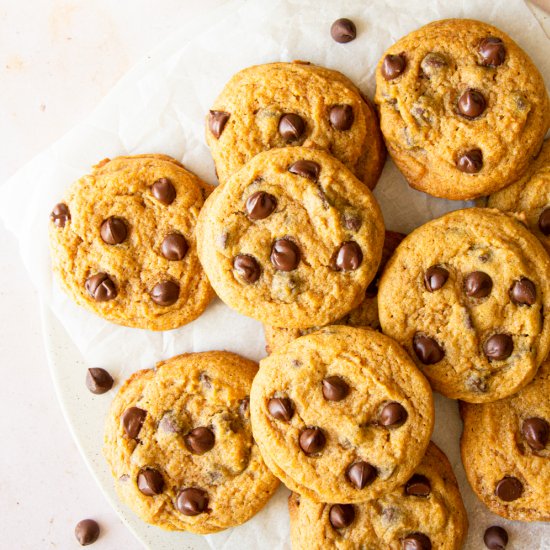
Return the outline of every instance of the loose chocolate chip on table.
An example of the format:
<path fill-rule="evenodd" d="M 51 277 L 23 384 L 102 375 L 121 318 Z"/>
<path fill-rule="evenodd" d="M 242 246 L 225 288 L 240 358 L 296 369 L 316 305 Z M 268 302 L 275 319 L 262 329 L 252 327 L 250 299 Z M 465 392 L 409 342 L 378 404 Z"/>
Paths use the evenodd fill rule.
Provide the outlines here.
<path fill-rule="evenodd" d="M 540 230 L 545 236 L 549 236 L 550 234 L 550 207 L 544 210 L 541 214 L 539 218 L 538 225 Z"/>
<path fill-rule="evenodd" d="M 195 454 L 203 454 L 212 449 L 215 443 L 215 437 L 213 431 L 206 427 L 198 427 L 190 431 L 184 438 L 185 445 L 189 451 Z"/>
<path fill-rule="evenodd" d="M 180 288 L 178 284 L 172 281 L 162 281 L 154 286 L 150 293 L 151 298 L 157 305 L 164 306 L 169 306 L 173 304 L 178 300 Z"/>
<path fill-rule="evenodd" d="M 348 395 L 350 390 L 349 386 L 341 377 L 337 376 L 329 376 L 331 377 L 324 378 L 322 382 L 322 390 L 324 398 L 329 401 L 341 401 Z"/>
<path fill-rule="evenodd" d="M 107 244 L 114 245 L 122 243 L 127 238 L 127 227 L 125 222 L 120 218 L 112 216 L 103 221 L 100 227 L 100 235 L 103 241 Z"/>
<path fill-rule="evenodd" d="M 84 519 L 77 524 L 75 528 L 75 536 L 80 545 L 84 546 L 93 544 L 99 538 L 100 532 L 100 528 L 98 524 L 95 520 L 91 519 Z"/>
<path fill-rule="evenodd" d="M 347 527 L 352 524 L 355 518 L 355 510 L 353 505 L 349 504 L 336 504 L 332 505 L 329 511 L 329 520 L 332 526 L 336 529 L 341 529 Z"/>
<path fill-rule="evenodd" d="M 55 225 L 60 228 L 63 228 L 70 219 L 71 218 L 68 206 L 63 203 L 57 203 L 54 207 L 50 215 L 50 218 Z"/>
<path fill-rule="evenodd" d="M 305 124 L 303 118 L 294 113 L 288 113 L 283 115 L 282 115 L 279 121 L 278 130 L 281 136 L 287 141 L 293 141 L 299 139 L 302 135 L 305 129 Z"/>
<path fill-rule="evenodd" d="M 537 294 L 535 284 L 530 280 L 526 278 L 522 278 L 518 281 L 514 282 L 510 290 L 511 301 L 519 305 L 525 305 L 532 306 L 536 301 Z"/>
<path fill-rule="evenodd" d="M 208 506 L 209 500 L 206 491 L 198 488 L 188 488 L 180 491 L 177 496 L 176 501 L 176 508 L 183 514 L 187 516 L 196 516 L 206 511 Z"/>
<path fill-rule="evenodd" d="M 416 333 L 413 338 L 413 348 L 419 360 L 423 363 L 427 365 L 435 364 L 442 360 L 445 354 L 441 346 L 432 338 L 419 333 Z"/>
<path fill-rule="evenodd" d="M 482 298 L 488 296 L 491 292 L 493 285 L 493 281 L 489 275 L 481 271 L 477 271 L 466 275 L 464 284 L 465 288 L 465 292 L 469 297 Z"/>
<path fill-rule="evenodd" d="M 378 422 L 380 425 L 391 428 L 400 426 L 408 419 L 408 414 L 406 410 L 400 403 L 394 402 L 390 402 L 383 407 L 379 415 Z"/>
<path fill-rule="evenodd" d="M 147 496 L 152 496 L 161 494 L 164 488 L 164 480 L 162 474 L 153 468 L 144 468 L 138 473 L 137 483 L 139 491 Z"/>
<path fill-rule="evenodd" d="M 360 461 L 350 465 L 347 469 L 346 474 L 347 479 L 358 489 L 362 489 L 369 484 L 373 482 L 377 475 L 377 471 L 375 467 L 364 461 Z"/>
<path fill-rule="evenodd" d="M 432 546 L 430 539 L 425 535 L 421 533 L 409 533 L 402 541 L 402 550 L 431 550 Z"/>
<path fill-rule="evenodd" d="M 535 450 L 543 450 L 546 446 L 549 440 L 550 428 L 549 423 L 544 419 L 533 417 L 534 418 L 529 418 L 523 421 L 521 429 L 523 436 L 531 448 Z"/>
<path fill-rule="evenodd" d="M 501 65 L 504 61 L 506 51 L 503 42 L 500 38 L 491 36 L 482 40 L 478 47 L 478 51 L 481 57 L 481 64 L 485 66 L 494 67 Z"/>
<path fill-rule="evenodd" d="M 301 258 L 300 251 L 296 244 L 289 239 L 285 238 L 276 239 L 273 244 L 270 258 L 272 263 L 277 270 L 284 271 L 291 271 L 297 268 Z"/>
<path fill-rule="evenodd" d="M 443 287 L 447 280 L 450 273 L 444 268 L 440 266 L 431 266 L 426 272 L 424 278 L 425 285 L 427 289 L 431 292 L 438 290 Z"/>
<path fill-rule="evenodd" d="M 218 111 L 210 110 L 209 119 L 209 127 L 212 134 L 218 139 L 221 135 L 227 122 L 230 118 L 230 114 L 226 112 L 222 111 Z"/>
<path fill-rule="evenodd" d="M 390 55 L 386 55 L 382 63 L 381 72 L 385 80 L 392 80 L 396 78 L 401 75 L 404 71 L 406 67 L 406 61 L 404 56 L 400 54 L 398 55 Z"/>
<path fill-rule="evenodd" d="M 325 447 L 326 441 L 325 435 L 321 429 L 317 427 L 313 427 L 309 428 L 306 428 L 301 431 L 299 438 L 299 443 L 300 447 L 305 454 L 310 455 L 318 453 Z"/>
<path fill-rule="evenodd" d="M 494 334 L 486 340 L 483 346 L 484 353 L 489 360 L 505 360 L 513 353 L 513 340 L 509 335 L 503 334 Z"/>
<path fill-rule="evenodd" d="M 234 258 L 233 265 L 234 269 L 244 282 L 251 284 L 255 282 L 259 279 L 261 272 L 260 267 L 256 259 L 250 255 L 240 254 Z"/>
<path fill-rule="evenodd" d="M 184 258 L 188 251 L 188 244 L 184 236 L 178 233 L 173 233 L 166 235 L 161 245 L 161 254 L 167 259 L 171 261 L 179 261 Z"/>
<path fill-rule="evenodd" d="M 503 500 L 507 502 L 513 501 L 521 497 L 523 490 L 523 485 L 520 480 L 514 477 L 510 476 L 506 476 L 501 480 L 497 484 L 495 490 L 496 496 Z"/>
<path fill-rule="evenodd" d="M 160 178 L 154 182 L 151 188 L 151 191 L 154 197 L 160 202 L 166 205 L 170 205 L 174 201 L 176 197 L 176 191 L 171 181 L 167 178 Z"/>
<path fill-rule="evenodd" d="M 457 169 L 461 171 L 468 174 L 472 174 L 477 173 L 482 169 L 483 165 L 483 155 L 481 149 L 472 149 L 461 154 L 458 158 L 456 162 Z"/>
<path fill-rule="evenodd" d="M 288 167 L 289 172 L 302 177 L 307 178 L 313 181 L 317 181 L 320 171 L 320 165 L 315 162 L 307 160 L 298 160 Z"/>
<path fill-rule="evenodd" d="M 358 244 L 353 241 L 349 241 L 342 244 L 336 253 L 334 259 L 334 269 L 342 271 L 353 271 L 359 268 L 363 259 L 363 254 Z"/>
<path fill-rule="evenodd" d="M 91 368 L 87 370 L 86 379 L 86 386 L 90 392 L 98 395 L 103 394 L 110 390 L 112 388 L 114 381 L 110 374 L 104 368 Z"/>
<path fill-rule="evenodd" d="M 468 89 L 461 96 L 458 101 L 458 110 L 461 115 L 469 119 L 473 119 L 481 115 L 484 111 L 486 107 L 486 102 L 484 96 L 476 90 Z"/>
<path fill-rule="evenodd" d="M 292 401 L 288 398 L 271 398 L 268 403 L 268 411 L 275 419 L 286 422 L 290 421 L 294 414 L 294 409 Z"/>
<path fill-rule="evenodd" d="M 126 433 L 128 437 L 132 439 L 136 439 L 141 429 L 147 414 L 146 411 L 137 407 L 130 407 L 122 414 L 121 419 L 122 426 Z"/>
<path fill-rule="evenodd" d="M 108 301 L 115 298 L 117 295 L 117 290 L 115 284 L 106 273 L 98 273 L 86 279 L 85 287 L 90 296 L 99 302 Z"/>
<path fill-rule="evenodd" d="M 484 534 L 484 542 L 486 547 L 490 550 L 504 550 L 508 542 L 508 535 L 505 529 L 499 526 L 492 526 L 487 528 Z"/>
<path fill-rule="evenodd" d="M 429 480 L 426 476 L 419 474 L 414 474 L 409 480 L 406 484 L 405 489 L 405 493 L 410 496 L 427 497 L 431 492 L 431 485 Z"/>
<path fill-rule="evenodd" d="M 354 117 L 353 108 L 349 105 L 336 105 L 331 108 L 329 115 L 329 119 L 332 126 L 336 129 L 341 131 L 345 131 L 350 129 L 354 121 Z"/>
<path fill-rule="evenodd" d="M 259 191 L 254 193 L 247 199 L 245 207 L 249 219 L 254 220 L 266 219 L 275 209 L 277 205 L 277 199 L 272 195 L 263 191 Z"/>
<path fill-rule="evenodd" d="M 354 23 L 349 19 L 345 18 L 341 18 L 333 22 L 330 30 L 331 36 L 336 42 L 341 43 L 348 43 L 356 38 L 356 27 Z"/>

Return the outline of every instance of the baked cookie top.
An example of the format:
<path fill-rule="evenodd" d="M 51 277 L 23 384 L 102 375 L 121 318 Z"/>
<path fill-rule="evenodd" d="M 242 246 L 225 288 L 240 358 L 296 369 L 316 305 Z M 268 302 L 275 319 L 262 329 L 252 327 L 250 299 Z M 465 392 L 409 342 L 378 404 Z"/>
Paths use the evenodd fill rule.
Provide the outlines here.
<path fill-rule="evenodd" d="M 461 441 L 461 450 L 464 467 L 470 484 L 477 495 L 492 512 L 512 520 L 531 521 L 550 521 L 550 439 L 550 360 L 542 364 L 533 381 L 514 396 L 492 403 L 477 405 L 461 403 L 461 409 L 464 425 Z"/>
<path fill-rule="evenodd" d="M 200 315 L 214 295 L 198 259 L 195 240 L 195 225 L 204 200 L 213 188 L 200 180 L 172 158 L 164 155 L 139 155 L 105 160 L 95 166 L 91 174 L 81 178 L 69 188 L 62 202 L 55 206 L 50 216 L 50 240 L 53 268 L 70 297 L 77 303 L 110 321 L 123 325 L 154 330 L 167 330 L 186 324 Z"/>
<path fill-rule="evenodd" d="M 378 64 L 376 78 L 377 86 L 375 100 L 379 108 L 382 131 L 391 156 L 412 187 L 438 197 L 453 199 L 470 199 L 494 192 L 517 180 L 527 169 L 533 157 L 537 154 L 550 123 L 550 105 L 543 78 L 527 54 L 507 35 L 491 25 L 469 19 L 450 19 L 431 23 L 407 35 L 388 49 Z"/>
<path fill-rule="evenodd" d="M 356 504 L 322 504 L 294 493 L 289 498 L 291 540 L 293 550 L 323 550 L 328 548 L 340 550 L 355 550 L 359 548 L 394 550 L 410 549 L 415 550 L 460 550 L 465 540 L 468 528 L 468 520 L 453 470 L 446 456 L 434 443 L 430 443 L 424 457 L 409 480 L 403 485 L 373 501 Z"/>
<path fill-rule="evenodd" d="M 430 381 L 434 389 L 446 396 L 472 402 L 489 402 L 511 395 L 529 382 L 548 353 L 550 345 L 550 259 L 537 239 L 516 219 L 497 210 L 472 208 L 452 212 L 425 224 L 406 237 L 389 261 L 381 280 L 378 300 L 380 320 L 383 332 L 394 338 L 404 346 Z"/>
<path fill-rule="evenodd" d="M 425 452 L 432 432 L 434 418 L 432 394 L 428 383 L 402 348 L 393 340 L 373 330 L 339 326 L 331 326 L 297 339 L 262 360 L 251 390 L 251 418 L 254 437 L 270 469 L 292 490 L 318 501 L 342 503 L 359 502 L 378 497 L 404 483 L 412 474 Z"/>
<path fill-rule="evenodd" d="M 550 140 L 546 140 L 540 152 L 535 161 L 531 163 L 527 172 L 520 180 L 489 197 L 488 206 L 518 214 L 525 222 L 528 228 L 537 236 L 550 255 Z"/>
<path fill-rule="evenodd" d="M 231 178 L 212 193 L 199 217 L 197 228 L 199 256 L 210 281 L 219 297 L 227 304 L 240 312 L 270 325 L 297 328 L 325 325 L 343 316 L 363 300 L 366 288 L 375 275 L 381 257 L 384 235 L 383 219 L 378 204 L 366 186 L 359 181 L 338 161 L 325 152 L 302 147 L 289 147 L 260 153 Z"/>
<path fill-rule="evenodd" d="M 241 71 L 232 77 L 214 103 L 207 117 L 206 138 L 214 159 L 219 180 L 223 183 L 256 154 L 269 149 L 290 146 L 303 146 L 326 150 L 348 167 L 356 176 L 372 189 L 376 184 L 385 161 L 385 150 L 374 109 L 353 83 L 341 73 L 304 62 L 274 63 L 250 67 Z"/>
<path fill-rule="evenodd" d="M 262 508 L 277 488 L 279 482 L 268 470 L 252 437 L 249 416 L 249 393 L 252 380 L 257 370 L 257 364 L 229 352 L 213 351 L 178 356 L 158 364 L 156 369 L 138 371 L 124 383 L 113 402 L 106 422 L 104 454 L 110 466 L 120 498 L 146 522 L 171 530 L 182 530 L 198 533 L 211 533 L 245 522 Z"/>

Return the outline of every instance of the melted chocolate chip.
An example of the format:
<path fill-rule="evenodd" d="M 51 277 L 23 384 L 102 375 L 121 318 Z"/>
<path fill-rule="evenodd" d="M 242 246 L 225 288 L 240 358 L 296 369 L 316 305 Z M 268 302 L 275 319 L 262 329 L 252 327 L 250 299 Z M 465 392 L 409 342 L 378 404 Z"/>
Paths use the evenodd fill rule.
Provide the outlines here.
<path fill-rule="evenodd" d="M 429 78 L 437 74 L 440 70 L 442 68 L 448 65 L 447 61 L 444 56 L 438 53 L 434 52 L 430 52 L 423 58 L 421 62 L 421 66 L 422 74 Z"/>
<path fill-rule="evenodd" d="M 105 369 L 99 368 L 91 368 L 87 370 L 86 379 L 86 386 L 90 392 L 97 395 L 104 394 L 112 388 L 114 382 L 112 377 Z"/>
<path fill-rule="evenodd" d="M 197 488 L 187 488 L 180 491 L 179 492 L 176 499 L 176 507 L 178 511 L 187 516 L 196 516 L 206 511 L 208 506 L 209 501 L 208 494 L 204 490 Z"/>
<path fill-rule="evenodd" d="M 135 440 L 138 436 L 147 415 L 146 411 L 137 407 L 130 407 L 124 411 L 121 417 L 122 426 L 128 437 Z"/>
<path fill-rule="evenodd" d="M 349 504 L 335 504 L 330 507 L 329 514 L 329 520 L 332 526 L 336 529 L 342 529 L 352 524 L 355 518 L 355 510 L 353 505 Z"/>
<path fill-rule="evenodd" d="M 459 171 L 469 174 L 477 173 L 482 169 L 483 165 L 483 155 L 481 149 L 474 149 L 463 152 L 458 158 L 456 162 L 456 166 Z"/>
<path fill-rule="evenodd" d="M 549 440 L 550 428 L 549 423 L 544 419 L 533 417 L 534 418 L 529 418 L 523 421 L 521 428 L 522 433 L 529 446 L 534 450 L 543 450 L 546 446 Z"/>
<path fill-rule="evenodd" d="M 75 536 L 80 545 L 83 546 L 90 545 L 97 541 L 99 537 L 100 533 L 100 528 L 98 524 L 95 520 L 91 519 L 84 519 L 77 524 L 75 528 Z"/>
<path fill-rule="evenodd" d="M 522 278 L 518 281 L 514 282 L 510 290 L 510 297 L 513 303 L 520 305 L 532 306 L 536 301 L 537 295 L 535 284 L 530 280 L 526 278 Z"/>
<path fill-rule="evenodd" d="M 223 131 L 226 124 L 230 117 L 230 114 L 222 111 L 218 111 L 210 110 L 209 119 L 209 127 L 211 132 L 216 139 L 219 139 Z"/>
<path fill-rule="evenodd" d="M 458 101 L 458 112 L 463 116 L 470 119 L 474 119 L 480 116 L 484 111 L 486 107 L 486 102 L 484 97 L 479 91 L 471 89 L 467 89 L 461 96 Z"/>
<path fill-rule="evenodd" d="M 271 398 L 268 403 L 268 410 L 271 416 L 278 420 L 286 422 L 290 421 L 294 414 L 294 407 L 292 401 L 288 398 Z"/>
<path fill-rule="evenodd" d="M 485 66 L 496 67 L 500 65 L 504 62 L 506 51 L 503 42 L 500 38 L 490 36 L 482 40 L 478 47 L 478 51 L 481 57 L 481 64 Z"/>
<path fill-rule="evenodd" d="M 177 302 L 179 296 L 180 288 L 178 284 L 172 281 L 162 281 L 154 286 L 150 293 L 152 301 L 158 305 L 163 306 L 169 306 Z"/>
<path fill-rule="evenodd" d="M 184 438 L 185 445 L 189 451 L 195 454 L 203 454 L 212 449 L 215 443 L 215 437 L 213 431 L 206 427 L 199 427 L 190 431 Z"/>
<path fill-rule="evenodd" d="M 547 208 L 541 213 L 538 221 L 538 225 L 541 232 L 546 236 L 550 236 L 550 207 Z"/>
<path fill-rule="evenodd" d="M 364 461 L 360 461 L 350 465 L 347 469 L 346 474 L 347 479 L 358 489 L 362 489 L 373 482 L 377 475 L 377 471 L 375 467 Z"/>
<path fill-rule="evenodd" d="M 404 55 L 386 55 L 382 63 L 381 70 L 382 75 L 385 80 L 392 80 L 396 78 L 401 75 L 404 71 L 406 67 L 406 61 Z"/>
<path fill-rule="evenodd" d="M 421 533 L 409 533 L 406 537 L 402 539 L 402 550 L 431 550 L 432 546 L 430 539 L 425 535 Z"/>
<path fill-rule="evenodd" d="M 405 489 L 405 493 L 409 496 L 426 497 L 430 495 L 431 491 L 431 485 L 429 480 L 426 476 L 419 474 L 414 474 L 409 480 L 406 484 Z"/>
<path fill-rule="evenodd" d="M 324 378 L 322 382 L 322 390 L 324 398 L 329 401 L 341 401 L 348 395 L 350 390 L 349 386 L 341 377 L 337 376 L 329 376 L 331 377 Z"/>
<path fill-rule="evenodd" d="M 334 105 L 330 110 L 329 115 L 329 119 L 332 126 L 336 129 L 340 131 L 345 131 L 350 129 L 353 124 L 354 120 L 354 115 L 353 108 L 349 105 Z"/>
<path fill-rule="evenodd" d="M 266 219 L 275 209 L 277 205 L 277 199 L 272 195 L 263 191 L 259 191 L 254 193 L 247 199 L 245 207 L 249 219 L 254 220 Z"/>
<path fill-rule="evenodd" d="M 312 455 L 320 452 L 325 446 L 326 442 L 326 438 L 322 430 L 317 427 L 313 427 L 309 428 L 306 428 L 301 431 L 299 438 L 299 446 L 306 455 Z"/>
<path fill-rule="evenodd" d="M 288 167 L 288 171 L 294 174 L 311 180 L 317 182 L 321 168 L 320 165 L 315 162 L 307 160 L 298 160 Z"/>
<path fill-rule="evenodd" d="M 494 334 L 486 340 L 483 346 L 484 353 L 489 360 L 505 360 L 512 354 L 514 345 L 511 336 L 504 334 Z"/>
<path fill-rule="evenodd" d="M 95 300 L 99 302 L 108 301 L 114 299 L 117 295 L 117 290 L 115 284 L 109 276 L 105 273 L 98 273 L 86 279 L 85 287 L 90 296 Z"/>
<path fill-rule="evenodd" d="M 160 178 L 154 182 L 151 188 L 151 191 L 154 197 L 160 202 L 166 205 L 170 205 L 174 201 L 176 197 L 176 191 L 171 181 L 167 178 Z"/>
<path fill-rule="evenodd" d="M 498 498 L 507 502 L 510 502 L 520 498 L 523 492 L 523 485 L 520 480 L 511 476 L 507 476 L 500 480 L 497 484 L 495 488 L 495 493 Z"/>
<path fill-rule="evenodd" d="M 419 333 L 416 333 L 413 338 L 413 348 L 416 355 L 421 362 L 427 365 L 436 364 L 444 358 L 445 352 L 435 339 L 432 338 Z"/>
<path fill-rule="evenodd" d="M 233 267 L 236 272 L 243 281 L 249 284 L 256 282 L 259 279 L 261 272 L 260 266 L 255 258 L 249 255 L 239 254 L 234 258 Z"/>
<path fill-rule="evenodd" d="M 465 292 L 469 297 L 482 298 L 487 297 L 491 292 L 493 286 L 493 282 L 490 276 L 484 272 L 480 271 L 476 271 L 467 275 L 464 282 Z"/>
<path fill-rule="evenodd" d="M 287 141 L 294 141 L 299 139 L 304 132 L 305 128 L 304 120 L 299 115 L 292 113 L 282 115 L 279 121 L 278 130 L 283 139 Z"/>
<path fill-rule="evenodd" d="M 393 428 L 401 426 L 408 419 L 408 414 L 406 410 L 400 403 L 394 402 L 390 402 L 383 407 L 379 415 L 378 423 L 384 427 Z"/>
<path fill-rule="evenodd" d="M 483 537 L 485 545 L 489 550 L 504 550 L 508 543 L 508 535 L 505 529 L 499 526 L 492 526 L 487 528 L 485 532 Z"/>
<path fill-rule="evenodd" d="M 173 233 L 166 235 L 161 245 L 161 253 L 167 260 L 174 261 L 179 261 L 184 258 L 188 251 L 188 244 L 184 236 L 178 233 Z"/>
<path fill-rule="evenodd" d="M 354 23 L 349 19 L 345 18 L 341 18 L 333 22 L 331 26 L 330 32 L 331 36 L 336 42 L 341 43 L 347 43 L 354 40 L 356 37 L 356 27 Z"/>
<path fill-rule="evenodd" d="M 165 413 L 161 419 L 158 426 L 159 431 L 166 433 L 177 433 L 179 430 L 176 421 L 170 413 Z"/>
<path fill-rule="evenodd" d="M 67 205 L 63 203 L 57 203 L 54 207 L 50 215 L 50 218 L 54 225 L 62 229 L 71 218 L 69 209 Z"/>
<path fill-rule="evenodd" d="M 440 266 L 432 266 L 425 272 L 424 279 L 425 285 L 428 291 L 433 292 L 443 287 L 447 280 L 449 276 L 449 272 L 444 268 Z"/>
<path fill-rule="evenodd" d="M 115 217 L 110 217 L 103 221 L 100 227 L 100 235 L 103 241 L 107 244 L 114 245 L 122 243 L 127 238 L 127 227 L 125 223 L 121 218 Z"/>
<path fill-rule="evenodd" d="M 291 271 L 297 268 L 301 257 L 299 248 L 294 242 L 287 238 L 276 239 L 273 244 L 270 258 L 272 263 L 277 270 L 284 271 Z"/>
<path fill-rule="evenodd" d="M 147 496 L 154 496 L 162 493 L 164 488 L 164 480 L 162 474 L 156 470 L 151 468 L 147 468 L 140 470 L 137 480 L 137 485 L 140 492 Z"/>
<path fill-rule="evenodd" d="M 334 269 L 341 271 L 353 271 L 359 268 L 363 260 L 363 254 L 361 249 L 357 243 L 353 241 L 342 243 L 335 255 L 333 263 Z"/>

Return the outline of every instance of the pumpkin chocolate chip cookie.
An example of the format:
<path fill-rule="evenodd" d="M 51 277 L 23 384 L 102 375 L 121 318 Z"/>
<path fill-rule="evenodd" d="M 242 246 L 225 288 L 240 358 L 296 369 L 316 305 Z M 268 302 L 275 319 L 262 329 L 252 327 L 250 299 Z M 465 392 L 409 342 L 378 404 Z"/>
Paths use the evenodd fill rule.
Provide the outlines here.
<path fill-rule="evenodd" d="M 388 263 L 380 283 L 378 306 L 382 331 L 399 341 L 409 352 L 436 390 L 446 396 L 472 402 L 489 402 L 506 397 L 518 391 L 531 380 L 550 349 L 550 259 L 537 238 L 513 217 L 493 209 L 471 208 L 450 213 L 424 224 L 404 239 Z"/>
<path fill-rule="evenodd" d="M 254 437 L 268 466 L 290 489 L 320 502 L 345 503 L 360 502 L 378 497 L 404 483 L 410 478 L 425 452 L 432 432 L 434 415 L 431 389 L 428 383 L 402 348 L 396 342 L 374 330 L 332 325 L 297 339 L 262 360 L 251 390 L 251 418 Z"/>
<path fill-rule="evenodd" d="M 470 199 L 495 192 L 520 178 L 538 152 L 550 124 L 550 104 L 542 76 L 525 52 L 508 36 L 497 28 L 478 21 L 463 19 L 450 19 L 431 23 L 409 34 L 390 47 L 379 62 L 376 77 L 377 87 L 375 100 L 379 107 L 382 131 L 391 156 L 412 187 L 438 197 L 453 199 Z"/>
<path fill-rule="evenodd" d="M 256 363 L 228 352 L 215 351 L 182 355 L 158 364 L 156 369 L 138 371 L 124 383 L 113 402 L 106 422 L 104 454 L 110 466 L 120 498 L 145 521 L 169 530 L 182 530 L 197 533 L 211 533 L 246 522 L 263 507 L 277 488 L 278 481 L 267 468 L 252 437 L 249 416 L 249 390 L 257 368 Z"/>

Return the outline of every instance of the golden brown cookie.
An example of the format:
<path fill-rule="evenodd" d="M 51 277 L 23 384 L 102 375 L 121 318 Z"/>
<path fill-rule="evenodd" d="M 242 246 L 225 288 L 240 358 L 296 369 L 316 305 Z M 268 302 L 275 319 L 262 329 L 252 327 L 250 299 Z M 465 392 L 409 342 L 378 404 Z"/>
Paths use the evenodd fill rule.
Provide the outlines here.
<path fill-rule="evenodd" d="M 520 178 L 538 152 L 550 124 L 550 105 L 543 78 L 527 54 L 507 35 L 491 25 L 469 19 L 450 19 L 431 23 L 407 35 L 388 49 L 378 64 L 376 80 L 377 86 L 375 100 L 379 108 L 382 132 L 391 157 L 413 187 L 437 197 L 465 200 L 495 192 Z"/>
<path fill-rule="evenodd" d="M 372 189 L 376 184 L 385 161 L 385 151 L 374 108 L 350 80 L 338 72 L 304 62 L 274 63 L 247 68 L 234 75 L 215 102 L 207 117 L 206 139 L 212 153 L 219 179 L 223 183 L 253 157 L 260 152 L 274 148 L 300 146 L 326 150 L 348 167 L 357 177 Z"/>
<path fill-rule="evenodd" d="M 383 332 L 394 338 L 404 346 L 430 381 L 434 389 L 446 396 L 472 402 L 488 402 L 503 398 L 516 392 L 531 380 L 550 349 L 550 259 L 539 241 L 514 217 L 493 209 L 470 208 L 449 213 L 420 227 L 403 240 L 390 260 L 380 282 L 378 300 L 380 320 Z"/>
<path fill-rule="evenodd" d="M 50 216 L 50 239 L 53 268 L 69 296 L 77 303 L 110 321 L 123 325 L 154 330 L 167 330 L 181 326 L 195 319 L 204 311 L 214 294 L 197 256 L 195 238 L 195 225 L 201 208 L 212 187 L 203 182 L 172 158 L 164 155 L 140 155 L 103 160 L 90 174 L 78 180 L 68 191 L 63 201 L 55 206 Z"/>
<path fill-rule="evenodd" d="M 294 493 L 289 498 L 291 541 L 293 550 L 355 550 L 359 548 L 387 550 L 436 550 L 460 550 L 465 540 L 468 528 L 468 520 L 454 473 L 446 456 L 434 443 L 430 443 L 425 456 L 408 481 L 402 486 L 372 501 L 355 504 L 322 504 Z"/>
<path fill-rule="evenodd" d="M 252 380 L 257 370 L 257 364 L 230 352 L 214 351 L 181 355 L 158 364 L 156 369 L 138 371 L 126 381 L 113 401 L 106 423 L 104 454 L 111 468 L 119 497 L 145 521 L 169 530 L 182 530 L 197 533 L 211 533 L 244 523 L 263 507 L 277 488 L 279 482 L 267 469 L 252 438 L 249 416 L 249 393 Z"/>
<path fill-rule="evenodd" d="M 375 276 L 381 256 L 384 236 L 383 220 L 378 204 L 366 186 L 338 161 L 323 151 L 300 147 L 289 147 L 260 153 L 208 198 L 197 225 L 197 237 L 199 256 L 210 281 L 219 297 L 229 306 L 244 314 L 270 325 L 297 328 L 325 325 L 338 319 L 360 304 L 368 285 Z"/>
<path fill-rule="evenodd" d="M 251 390 L 251 418 L 254 437 L 269 468 L 292 490 L 320 502 L 352 503 L 376 498 L 407 481 L 423 457 L 432 432 L 434 416 L 431 390 L 427 381 L 401 347 L 396 342 L 374 330 L 332 325 L 297 339 L 262 360 Z"/>

